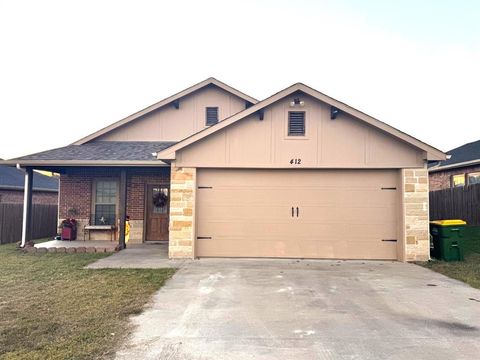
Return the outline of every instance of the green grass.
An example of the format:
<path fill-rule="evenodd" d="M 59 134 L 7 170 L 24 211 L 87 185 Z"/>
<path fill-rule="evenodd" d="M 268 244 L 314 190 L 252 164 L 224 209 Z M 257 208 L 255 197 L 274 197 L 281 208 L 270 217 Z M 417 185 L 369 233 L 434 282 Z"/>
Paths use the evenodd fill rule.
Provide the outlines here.
<path fill-rule="evenodd" d="M 447 276 L 464 282 L 476 288 L 480 288 L 480 227 L 467 227 L 464 242 L 464 251 L 465 261 L 453 262 L 447 262 L 438 260 L 434 260 L 418 264 L 432 270 L 443 274 Z"/>
<path fill-rule="evenodd" d="M 99 253 L 89 254 L 25 254 L 15 248 L 14 244 L 0 245 L 0 359 L 96 359 L 111 358 L 117 348 L 129 333 L 129 316 L 141 312 L 153 293 L 158 290 L 173 273 L 173 269 L 114 269 L 96 270 L 82 269 L 85 265 L 108 255 Z"/>

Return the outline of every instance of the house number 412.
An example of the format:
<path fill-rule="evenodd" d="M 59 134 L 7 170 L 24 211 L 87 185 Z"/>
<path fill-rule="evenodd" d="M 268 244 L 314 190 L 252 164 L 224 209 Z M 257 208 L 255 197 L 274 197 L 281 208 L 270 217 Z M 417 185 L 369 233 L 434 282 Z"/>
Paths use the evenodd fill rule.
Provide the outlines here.
<path fill-rule="evenodd" d="M 296 164 L 295 165 L 301 164 L 301 159 L 299 158 L 295 158 L 290 160 L 290 164 L 294 165 L 292 164 Z"/>

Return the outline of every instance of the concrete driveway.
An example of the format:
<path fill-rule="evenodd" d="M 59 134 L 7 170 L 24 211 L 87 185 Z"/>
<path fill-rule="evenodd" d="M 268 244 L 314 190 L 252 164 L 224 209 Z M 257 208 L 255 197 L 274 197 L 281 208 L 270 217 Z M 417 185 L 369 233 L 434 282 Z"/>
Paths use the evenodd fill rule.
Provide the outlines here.
<path fill-rule="evenodd" d="M 150 307 L 142 314 L 132 319 L 137 328 L 124 347 L 117 354 L 117 359 L 269 359 L 475 359 L 480 355 L 480 291 L 416 265 L 390 262 L 264 260 L 204 259 L 184 264 L 169 282 L 156 294 Z"/>

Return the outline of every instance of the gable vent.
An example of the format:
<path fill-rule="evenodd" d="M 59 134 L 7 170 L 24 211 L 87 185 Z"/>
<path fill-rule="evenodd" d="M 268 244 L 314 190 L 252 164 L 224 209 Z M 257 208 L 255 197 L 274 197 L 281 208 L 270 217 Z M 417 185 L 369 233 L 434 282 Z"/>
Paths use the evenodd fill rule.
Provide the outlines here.
<path fill-rule="evenodd" d="M 305 134 L 305 112 L 289 112 L 288 125 L 288 136 L 304 136 Z"/>
<path fill-rule="evenodd" d="M 218 107 L 207 107 L 206 110 L 206 126 L 210 126 L 216 124 L 218 121 Z"/>

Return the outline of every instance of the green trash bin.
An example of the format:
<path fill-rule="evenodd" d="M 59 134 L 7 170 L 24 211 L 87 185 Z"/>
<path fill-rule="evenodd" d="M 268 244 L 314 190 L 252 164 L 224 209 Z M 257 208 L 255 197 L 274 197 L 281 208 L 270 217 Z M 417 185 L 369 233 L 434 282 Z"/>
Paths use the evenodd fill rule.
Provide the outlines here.
<path fill-rule="evenodd" d="M 435 258 L 446 261 L 460 261 L 464 259 L 463 252 L 463 240 L 466 222 L 462 220 L 439 220 L 430 222 L 430 232 L 433 238 L 433 250 L 432 254 Z"/>

